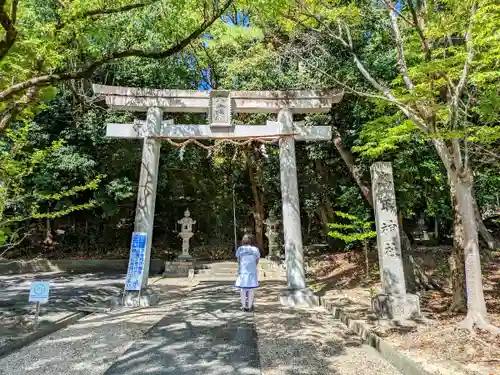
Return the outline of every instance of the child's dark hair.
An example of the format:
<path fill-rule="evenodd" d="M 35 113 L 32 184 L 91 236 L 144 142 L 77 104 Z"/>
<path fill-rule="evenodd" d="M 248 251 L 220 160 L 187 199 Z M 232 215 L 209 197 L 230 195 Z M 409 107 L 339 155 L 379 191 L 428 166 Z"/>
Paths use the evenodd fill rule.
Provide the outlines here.
<path fill-rule="evenodd" d="M 245 234 L 242 239 L 241 241 L 241 245 L 244 246 L 254 246 L 254 239 L 253 235 L 249 234 Z"/>

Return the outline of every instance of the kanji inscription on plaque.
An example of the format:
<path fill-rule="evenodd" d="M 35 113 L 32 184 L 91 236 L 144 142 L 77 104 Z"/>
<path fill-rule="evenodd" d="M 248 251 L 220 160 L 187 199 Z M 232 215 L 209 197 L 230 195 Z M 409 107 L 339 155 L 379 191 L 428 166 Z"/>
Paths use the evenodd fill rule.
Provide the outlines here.
<path fill-rule="evenodd" d="M 229 91 L 210 91 L 210 108 L 209 112 L 210 124 L 211 126 L 226 127 L 231 127 L 231 100 Z"/>

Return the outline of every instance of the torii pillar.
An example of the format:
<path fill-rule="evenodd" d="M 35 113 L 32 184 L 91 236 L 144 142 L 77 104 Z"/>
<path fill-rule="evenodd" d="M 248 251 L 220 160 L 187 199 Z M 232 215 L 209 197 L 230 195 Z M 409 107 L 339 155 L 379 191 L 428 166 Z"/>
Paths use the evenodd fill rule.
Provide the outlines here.
<path fill-rule="evenodd" d="M 250 138 L 254 137 L 273 139 L 279 138 L 280 156 L 280 173 L 283 211 L 284 238 L 287 274 L 287 288 L 280 296 L 281 304 L 295 306 L 309 306 L 318 304 L 318 299 L 306 286 L 301 225 L 295 149 L 295 140 L 318 141 L 332 139 L 331 128 L 327 126 L 306 127 L 301 123 L 293 123 L 293 114 L 328 112 L 333 104 L 341 100 L 343 92 L 337 91 L 322 92 L 310 90 L 302 91 L 202 91 L 146 89 L 93 85 L 94 92 L 105 97 L 106 103 L 111 109 L 148 112 L 146 121 L 137 121 L 133 124 L 107 124 L 107 136 L 121 138 L 143 138 L 151 141 L 144 141 L 143 160 L 141 166 L 141 176 L 151 176 L 150 182 L 151 188 L 142 189 L 143 183 L 139 186 L 138 209 L 148 213 L 146 221 L 137 213 L 135 228 L 141 227 L 148 235 L 145 266 L 149 264 L 151 248 L 158 165 L 159 145 L 161 138 L 180 139 L 194 138 L 199 139 Z M 161 120 L 162 112 L 173 112 L 210 113 L 210 124 L 177 125 Z M 267 121 L 266 125 L 231 125 L 231 113 L 278 113 L 278 122 Z M 141 292 L 147 292 L 148 271 L 143 276 Z M 154 146 L 149 153 L 148 148 L 150 144 Z M 140 207 L 141 202 L 145 203 L 146 207 Z M 148 199 L 141 200 L 142 195 Z M 140 304 L 148 304 L 147 300 Z"/>

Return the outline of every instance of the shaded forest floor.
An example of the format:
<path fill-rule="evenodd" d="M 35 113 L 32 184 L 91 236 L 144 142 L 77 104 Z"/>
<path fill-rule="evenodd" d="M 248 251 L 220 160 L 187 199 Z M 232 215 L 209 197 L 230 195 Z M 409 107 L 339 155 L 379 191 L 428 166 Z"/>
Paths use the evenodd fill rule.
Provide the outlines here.
<path fill-rule="evenodd" d="M 365 320 L 373 331 L 407 354 L 430 372 L 437 374 L 455 374 L 459 375 L 476 373 L 488 375 L 493 374 L 500 374 L 500 335 L 495 337 L 491 334 L 477 331 L 475 336 L 457 328 L 458 324 L 466 315 L 462 313 L 451 313 L 447 311 L 451 301 L 451 290 L 448 278 L 447 258 L 452 248 L 448 247 L 423 247 L 415 249 L 413 255 L 423 267 L 424 271 L 442 286 L 442 290 L 427 290 L 420 293 L 422 311 L 428 320 L 426 324 L 413 324 L 397 327 L 385 327 L 375 324 L 370 307 L 370 297 L 380 291 L 380 282 L 375 251 L 370 254 L 370 274 L 366 277 L 365 258 L 361 252 L 338 253 L 308 258 L 308 271 L 312 288 L 326 299 L 333 300 L 357 319 Z M 489 261 L 483 263 L 483 277 L 485 295 L 490 319 L 493 324 L 500 328 L 500 252 L 495 252 Z"/>

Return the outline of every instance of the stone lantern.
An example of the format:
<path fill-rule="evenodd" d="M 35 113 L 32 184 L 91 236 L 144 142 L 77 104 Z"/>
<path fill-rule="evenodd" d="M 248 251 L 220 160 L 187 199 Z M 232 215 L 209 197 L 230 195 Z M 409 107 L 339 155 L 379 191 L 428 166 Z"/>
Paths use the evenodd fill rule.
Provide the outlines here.
<path fill-rule="evenodd" d="M 275 216 L 274 212 L 271 212 L 268 218 L 264 223 L 266 226 L 266 230 L 265 234 L 268 239 L 269 251 L 268 258 L 273 261 L 280 261 L 280 250 L 279 239 L 280 233 L 279 226 L 280 222 Z"/>
<path fill-rule="evenodd" d="M 193 231 L 193 227 L 197 222 L 191 218 L 189 210 L 187 209 L 184 214 L 184 216 L 180 221 L 179 219 L 177 223 L 181 225 L 181 230 L 179 236 L 183 239 L 182 248 L 182 254 L 177 258 L 180 260 L 191 260 L 192 256 L 189 253 L 189 242 L 191 238 L 194 234 Z"/>

